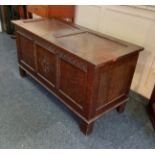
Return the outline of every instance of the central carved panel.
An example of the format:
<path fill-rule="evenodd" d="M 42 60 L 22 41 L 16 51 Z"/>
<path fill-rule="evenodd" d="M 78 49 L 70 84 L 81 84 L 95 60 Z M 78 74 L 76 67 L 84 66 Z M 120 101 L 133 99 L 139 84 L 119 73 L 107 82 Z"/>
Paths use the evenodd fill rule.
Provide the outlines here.
<path fill-rule="evenodd" d="M 36 45 L 37 57 L 37 72 L 39 76 L 48 82 L 54 84 L 55 86 L 56 82 L 56 57 L 54 53 L 52 53 L 46 49 L 40 46 L 41 45 Z"/>

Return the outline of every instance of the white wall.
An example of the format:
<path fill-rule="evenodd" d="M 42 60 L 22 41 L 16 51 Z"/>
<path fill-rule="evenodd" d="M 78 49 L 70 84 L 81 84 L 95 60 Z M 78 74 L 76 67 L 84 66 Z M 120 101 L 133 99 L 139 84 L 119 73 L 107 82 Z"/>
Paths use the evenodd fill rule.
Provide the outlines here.
<path fill-rule="evenodd" d="M 132 89 L 147 97 L 150 97 L 151 92 L 154 84 L 155 84 L 155 12 L 141 9 L 127 6 L 77 6 L 76 11 L 76 23 L 92 29 L 106 34 L 111 35 L 117 38 L 141 45 L 146 49 L 141 53 L 139 58 L 138 63 L 132 84 Z"/>

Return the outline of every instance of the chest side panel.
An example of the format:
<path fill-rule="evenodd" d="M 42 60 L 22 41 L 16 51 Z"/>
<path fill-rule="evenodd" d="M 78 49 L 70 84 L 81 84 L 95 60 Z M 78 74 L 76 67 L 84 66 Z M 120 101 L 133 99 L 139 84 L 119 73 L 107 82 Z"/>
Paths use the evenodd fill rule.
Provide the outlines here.
<path fill-rule="evenodd" d="M 99 85 L 97 101 L 97 110 L 101 110 L 101 109 L 115 101 L 120 98 L 128 94 L 128 92 L 130 88 L 131 83 L 134 72 L 136 66 L 138 55 L 131 55 L 120 59 L 107 67 L 103 69 L 101 69 L 99 80 Z"/>

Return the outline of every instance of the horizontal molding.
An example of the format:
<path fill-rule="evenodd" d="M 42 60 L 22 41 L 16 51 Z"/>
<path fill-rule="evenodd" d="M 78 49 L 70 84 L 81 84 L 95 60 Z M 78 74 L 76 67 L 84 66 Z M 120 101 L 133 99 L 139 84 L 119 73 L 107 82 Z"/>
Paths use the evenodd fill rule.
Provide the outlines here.
<path fill-rule="evenodd" d="M 155 12 L 144 9 L 140 9 L 136 7 L 126 6 L 103 6 L 106 7 L 107 12 L 108 11 L 116 12 L 129 15 L 131 16 L 135 16 L 141 18 L 149 20 L 155 20 Z"/>
<path fill-rule="evenodd" d="M 148 5 L 132 5 L 129 7 L 135 7 L 139 9 L 143 9 L 148 11 L 152 11 L 155 12 L 155 6 L 153 5 L 154 6 Z"/>

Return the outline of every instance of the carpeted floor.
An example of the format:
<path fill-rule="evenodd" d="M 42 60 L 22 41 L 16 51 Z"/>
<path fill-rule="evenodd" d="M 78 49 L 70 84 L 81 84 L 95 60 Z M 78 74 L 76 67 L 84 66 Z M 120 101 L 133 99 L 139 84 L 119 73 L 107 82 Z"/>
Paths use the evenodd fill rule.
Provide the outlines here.
<path fill-rule="evenodd" d="M 0 148 L 54 148 L 100 148 L 155 148 L 155 132 L 153 129 L 150 121 L 145 110 L 145 107 L 148 101 L 144 98 L 133 92 L 130 92 L 130 99 L 127 105 L 125 112 L 121 114 L 119 114 L 114 110 L 108 113 L 101 118 L 97 120 L 94 128 L 94 132 L 89 136 L 87 137 L 82 134 L 78 126 L 79 119 L 71 112 L 58 100 L 36 82 L 29 77 L 23 79 L 19 76 L 17 64 L 15 40 L 10 39 L 10 36 L 4 33 L 0 33 Z"/>

